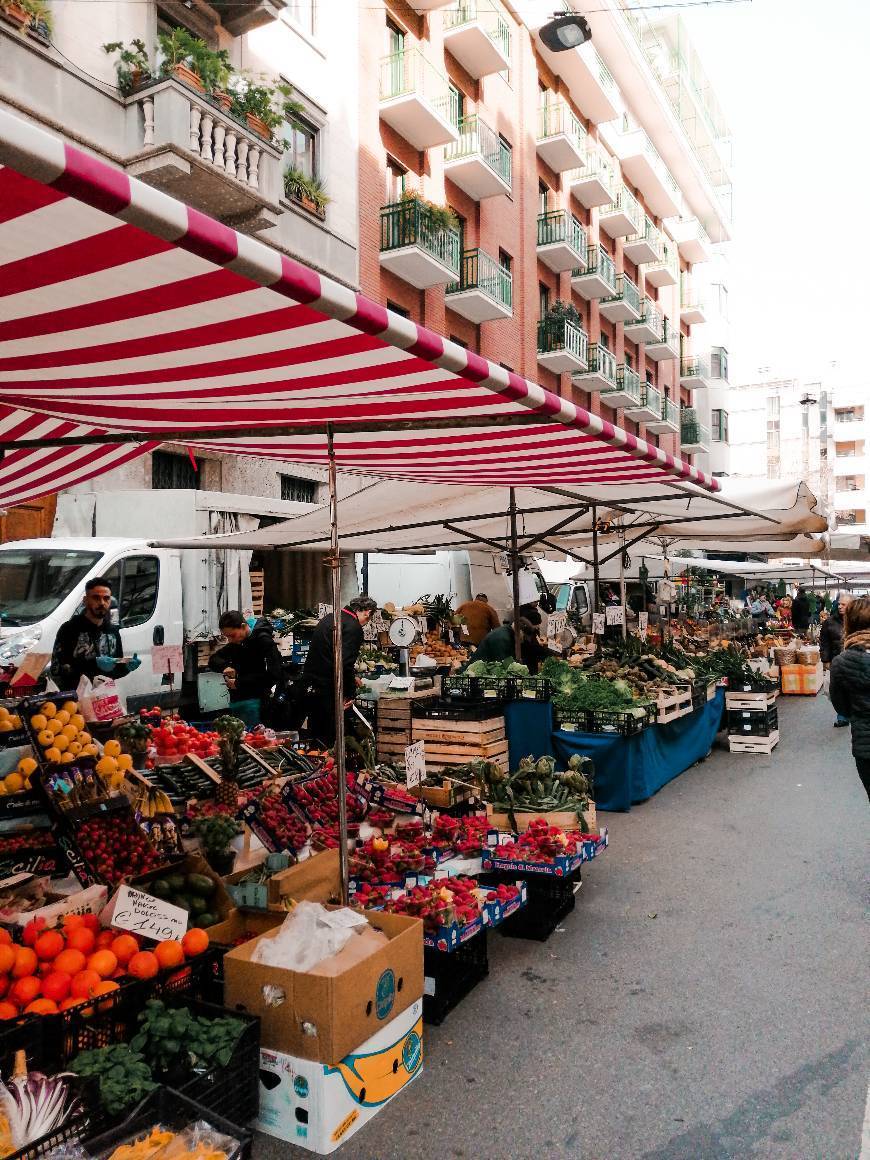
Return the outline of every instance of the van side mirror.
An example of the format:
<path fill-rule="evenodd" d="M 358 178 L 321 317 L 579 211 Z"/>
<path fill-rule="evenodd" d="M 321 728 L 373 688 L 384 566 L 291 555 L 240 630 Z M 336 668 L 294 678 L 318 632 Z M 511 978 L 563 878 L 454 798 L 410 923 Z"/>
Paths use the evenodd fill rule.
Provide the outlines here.
<path fill-rule="evenodd" d="M 165 636 L 164 626 L 159 624 L 154 626 L 152 639 L 155 646 L 161 646 L 164 644 Z"/>

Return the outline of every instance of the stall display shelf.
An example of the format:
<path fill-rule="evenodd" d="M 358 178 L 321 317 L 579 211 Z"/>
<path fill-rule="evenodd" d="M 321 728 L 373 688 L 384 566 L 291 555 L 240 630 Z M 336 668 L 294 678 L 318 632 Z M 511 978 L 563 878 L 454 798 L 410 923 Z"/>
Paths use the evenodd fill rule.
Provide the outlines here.
<path fill-rule="evenodd" d="M 508 747 L 503 716 L 492 716 L 484 719 L 451 721 L 448 728 L 444 728 L 444 721 L 435 718 L 415 717 L 412 726 L 412 737 L 414 742 L 421 741 L 425 742 L 425 756 L 428 768 L 435 769 L 453 765 L 465 765 L 472 761 L 480 759 L 496 762 L 506 770 L 508 763 Z"/>
<path fill-rule="evenodd" d="M 691 713 L 693 708 L 691 686 L 680 686 L 670 690 L 659 690 L 656 697 L 657 713 L 656 719 L 658 724 L 665 724 Z"/>
<path fill-rule="evenodd" d="M 759 736 L 728 736 L 729 751 L 737 753 L 771 754 L 773 750 L 779 741 L 779 731 L 777 730 L 765 737 Z"/>

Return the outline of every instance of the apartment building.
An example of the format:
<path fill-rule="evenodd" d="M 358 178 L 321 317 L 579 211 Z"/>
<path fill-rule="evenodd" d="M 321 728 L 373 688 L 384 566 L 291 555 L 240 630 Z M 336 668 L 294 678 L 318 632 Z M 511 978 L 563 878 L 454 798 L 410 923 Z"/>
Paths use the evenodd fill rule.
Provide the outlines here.
<path fill-rule="evenodd" d="M 856 387 L 836 386 L 833 393 L 833 419 L 829 430 L 830 440 L 829 459 L 831 478 L 831 501 L 836 514 L 838 527 L 844 532 L 870 537 L 870 386 Z"/>
<path fill-rule="evenodd" d="M 350 286 L 358 285 L 358 204 L 356 174 L 358 142 L 358 1 L 354 0 L 80 0 L 46 1 L 44 17 L 21 29 L 0 3 L 0 107 L 34 122 L 196 208 L 266 242 Z M 231 456 L 189 455 L 185 448 L 167 448 L 81 486 L 81 491 L 156 488 L 195 488 L 268 498 L 268 510 L 279 515 L 290 501 L 318 499 L 324 475 L 316 469 Z M 243 81 L 270 88 L 283 84 L 292 100 L 293 116 L 273 128 L 254 128 L 194 79 L 164 72 L 162 45 L 175 33 L 198 37 L 210 51 L 224 50 L 234 74 L 222 87 L 230 89 Z M 115 42 L 132 52 L 141 41 L 141 57 L 125 85 L 115 70 L 121 51 L 106 52 L 102 46 Z M 320 181 L 329 198 L 325 207 L 305 196 L 298 177 Z M 278 108 L 284 99 L 273 91 L 273 104 Z"/>
<path fill-rule="evenodd" d="M 385 0 L 384 10 L 364 10 L 360 34 L 360 281 L 362 290 L 380 302 L 707 470 L 725 471 L 723 454 L 717 458 L 710 425 L 715 409 L 717 442 L 728 438 L 724 402 L 712 409 L 710 395 L 727 381 L 727 348 L 705 331 L 719 315 L 725 276 L 704 274 L 730 236 L 730 187 L 725 156 L 728 133 L 678 18 L 656 23 L 612 0 L 585 3 L 593 40 L 567 51 L 551 52 L 540 37 L 554 6 L 543 0 Z"/>

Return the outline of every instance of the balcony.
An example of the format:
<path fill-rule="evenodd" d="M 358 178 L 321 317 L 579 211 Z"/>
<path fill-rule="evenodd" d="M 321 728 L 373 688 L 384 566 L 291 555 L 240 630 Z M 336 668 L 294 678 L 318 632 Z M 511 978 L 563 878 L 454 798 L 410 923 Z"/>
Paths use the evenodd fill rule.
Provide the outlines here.
<path fill-rule="evenodd" d="M 636 265 L 658 261 L 662 255 L 662 243 L 661 234 L 649 217 L 644 214 L 644 222 L 642 230 L 637 233 L 626 238 L 623 244 L 623 256 Z"/>
<path fill-rule="evenodd" d="M 625 406 L 625 414 L 637 422 L 643 422 L 648 426 L 656 420 L 660 418 L 662 398 L 658 391 L 647 383 L 641 383 L 639 397 Z"/>
<path fill-rule="evenodd" d="M 698 389 L 711 387 L 718 381 L 727 380 L 727 355 L 716 350 L 714 353 L 689 356 L 685 356 L 681 359 L 680 378 L 680 385 L 690 389 Z"/>
<path fill-rule="evenodd" d="M 450 118 L 451 101 L 447 78 L 428 61 L 417 48 L 408 48 L 381 59 L 379 79 L 380 117 L 419 151 L 451 143 L 458 139 L 459 129 Z"/>
<path fill-rule="evenodd" d="M 150 185 L 220 219 L 231 220 L 251 233 L 276 225 L 280 214 L 279 200 L 282 194 L 281 158 L 284 151 L 179 82 L 169 78 L 128 98 L 127 107 L 135 112 L 139 148 L 126 166 L 128 172 Z"/>
<path fill-rule="evenodd" d="M 537 336 L 537 362 L 554 373 L 586 371 L 588 336 L 577 323 L 563 317 L 548 316 L 539 321 Z"/>
<path fill-rule="evenodd" d="M 685 289 L 681 295 L 680 312 L 681 321 L 689 325 L 699 325 L 707 321 L 707 313 L 703 301 L 696 291 Z"/>
<path fill-rule="evenodd" d="M 512 175 L 512 154 L 510 148 L 489 125 L 475 114 L 462 119 L 459 124 L 459 139 L 445 149 L 444 168 L 445 176 L 466 192 L 469 196 L 478 201 L 494 196 L 510 194 Z"/>
<path fill-rule="evenodd" d="M 512 274 L 485 251 L 474 249 L 463 252 L 461 279 L 447 286 L 445 303 L 447 307 L 478 325 L 484 322 L 512 317 Z"/>
<path fill-rule="evenodd" d="M 676 248 L 662 240 L 662 253 L 659 259 L 644 267 L 644 276 L 647 283 L 658 288 L 674 286 L 678 285 L 680 280 L 680 269 Z"/>
<path fill-rule="evenodd" d="M 645 352 L 647 357 L 657 362 L 667 360 L 678 359 L 680 355 L 680 338 L 679 331 L 674 329 L 670 321 L 667 317 L 662 316 L 659 333 L 653 341 L 648 341 L 645 347 Z"/>
<path fill-rule="evenodd" d="M 692 217 L 668 223 L 670 231 L 678 247 L 680 255 L 689 263 L 695 264 L 711 260 L 713 253 L 711 241 L 704 228 L 696 217 Z"/>
<path fill-rule="evenodd" d="M 673 400 L 661 397 L 658 415 L 646 421 L 647 430 L 659 434 L 678 434 L 680 429 L 680 413 L 679 408 Z"/>
<path fill-rule="evenodd" d="M 596 124 L 613 120 L 619 115 L 618 103 L 619 97 L 617 86 L 590 40 L 578 47 L 554 53 L 545 46 L 538 35 L 535 46 L 551 70 L 565 81 L 572 99 L 583 114 Z M 551 15 L 542 14 L 539 27 L 551 19 Z"/>
<path fill-rule="evenodd" d="M 650 297 L 646 297 L 642 300 L 639 318 L 625 321 L 623 333 L 625 337 L 634 343 L 651 343 L 661 340 L 664 324 L 664 317 Z"/>
<path fill-rule="evenodd" d="M 867 501 L 865 489 L 861 488 L 849 489 L 842 490 L 838 489 L 834 491 L 834 505 L 838 512 L 843 511 L 858 510 L 859 503 L 863 509 Z"/>
<path fill-rule="evenodd" d="M 616 385 L 613 389 L 602 391 L 600 396 L 602 403 L 610 408 L 639 408 L 642 404 L 643 385 L 638 373 L 632 369 L 622 364 L 617 369 Z"/>
<path fill-rule="evenodd" d="M 612 352 L 601 344 L 589 344 L 586 370 L 574 375 L 572 381 L 583 389 L 589 391 L 608 391 L 616 387 L 617 381 L 617 369 L 615 357 Z"/>
<path fill-rule="evenodd" d="M 463 0 L 457 6 L 448 9 L 443 18 L 443 32 L 444 46 L 473 78 L 478 79 L 484 76 L 502 72 L 510 67 L 510 30 L 504 19 L 493 9 L 479 6 L 476 0 Z"/>
<path fill-rule="evenodd" d="M 625 274 L 618 274 L 616 278 L 616 288 L 613 295 L 601 300 L 599 309 L 602 316 L 613 322 L 629 322 L 639 320 L 641 315 L 641 306 L 639 290 L 632 280 Z"/>
<path fill-rule="evenodd" d="M 587 150 L 584 167 L 567 172 L 567 183 L 571 194 L 587 209 L 610 204 L 616 196 L 618 185 L 612 167 L 597 150 Z"/>
<path fill-rule="evenodd" d="M 644 216 L 636 199 L 625 186 L 621 186 L 612 202 L 599 210 L 599 224 L 612 238 L 623 237 L 639 233 L 643 226 Z"/>
<path fill-rule="evenodd" d="M 562 173 L 577 169 L 585 169 L 587 133 L 581 123 L 564 100 L 556 100 L 540 107 L 536 147 L 538 155 L 554 172 Z"/>
<path fill-rule="evenodd" d="M 556 273 L 577 268 L 585 264 L 587 250 L 586 233 L 580 222 L 566 210 L 558 210 L 540 214 L 537 220 L 537 253 L 540 260 Z"/>
<path fill-rule="evenodd" d="M 455 282 L 460 278 L 460 235 L 457 229 L 441 225 L 426 204 L 411 197 L 381 209 L 381 225 L 380 264 L 420 290 Z"/>
<path fill-rule="evenodd" d="M 680 213 L 682 206 L 682 197 L 679 187 L 646 132 L 640 128 L 635 128 L 622 133 L 619 140 L 618 151 L 622 172 L 641 193 L 650 209 L 656 217 L 671 217 Z"/>
<path fill-rule="evenodd" d="M 681 434 L 680 441 L 681 450 L 688 454 L 704 454 L 709 453 L 711 445 L 710 430 L 695 420 L 688 420 L 682 419 L 680 429 Z"/>
<path fill-rule="evenodd" d="M 588 246 L 585 266 L 577 267 L 572 272 L 571 285 L 581 296 L 588 300 L 595 300 L 613 296 L 616 292 L 616 276 L 614 262 L 601 246 Z"/>
<path fill-rule="evenodd" d="M 407 0 L 409 7 L 419 14 L 425 14 L 446 7 L 454 2 L 454 0 Z"/>
<path fill-rule="evenodd" d="M 234 37 L 239 37 L 260 27 L 278 20 L 286 5 L 284 0 L 256 0 L 252 3 L 244 0 L 213 0 L 212 6 L 219 15 L 223 27 Z"/>

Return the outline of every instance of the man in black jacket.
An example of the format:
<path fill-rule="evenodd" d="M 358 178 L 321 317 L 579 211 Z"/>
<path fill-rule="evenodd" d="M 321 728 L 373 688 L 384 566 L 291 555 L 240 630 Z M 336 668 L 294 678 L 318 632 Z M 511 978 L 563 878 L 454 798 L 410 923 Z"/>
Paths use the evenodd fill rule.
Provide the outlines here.
<path fill-rule="evenodd" d="M 260 702 L 261 711 L 275 687 L 282 689 L 285 681 L 283 661 L 274 639 L 272 625 L 265 618 L 258 620 L 252 629 L 239 611 L 232 610 L 222 614 L 219 620 L 219 628 L 229 643 L 211 655 L 208 668 L 222 674 L 231 696 L 231 703 L 250 701 Z"/>
<path fill-rule="evenodd" d="M 63 624 L 58 630 L 54 644 L 50 669 L 52 678 L 61 690 L 75 690 L 82 676 L 86 676 L 92 681 L 99 676 L 122 678 L 139 665 L 140 661 L 123 663 L 123 648 L 119 628 L 109 621 L 112 593 L 110 582 L 102 577 L 94 577 L 87 581 L 85 587 L 84 610 Z"/>
<path fill-rule="evenodd" d="M 335 705 L 333 685 L 334 662 L 333 635 L 334 617 L 331 613 L 321 619 L 314 631 L 303 670 L 302 681 L 308 716 L 308 730 L 311 735 L 330 747 L 335 741 Z M 352 703 L 356 686 L 355 667 L 364 639 L 363 629 L 377 608 L 377 603 L 365 594 L 352 599 L 341 611 L 342 661 L 344 700 L 345 709 Z"/>
<path fill-rule="evenodd" d="M 805 587 L 799 587 L 796 597 L 792 604 L 791 614 L 793 629 L 797 632 L 805 633 L 809 627 L 811 616 L 810 602 Z"/>

